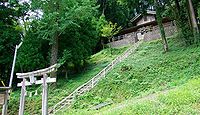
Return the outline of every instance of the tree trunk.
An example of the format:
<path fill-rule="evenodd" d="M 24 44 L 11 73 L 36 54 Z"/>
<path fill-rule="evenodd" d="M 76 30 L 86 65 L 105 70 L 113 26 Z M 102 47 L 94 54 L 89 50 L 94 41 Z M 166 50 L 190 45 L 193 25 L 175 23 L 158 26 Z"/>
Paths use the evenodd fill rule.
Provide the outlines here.
<path fill-rule="evenodd" d="M 57 63 L 58 47 L 58 38 L 55 38 L 56 42 L 55 40 L 55 43 L 52 44 L 51 51 L 51 58 L 50 65 L 53 65 Z"/>
<path fill-rule="evenodd" d="M 53 65 L 57 63 L 58 51 L 58 35 L 57 32 L 54 38 L 54 41 L 51 47 L 51 54 L 50 65 Z M 51 77 L 55 77 L 56 78 L 57 77 L 57 73 L 56 72 L 52 72 L 51 75 Z"/>
<path fill-rule="evenodd" d="M 103 48 L 104 50 L 105 48 L 105 46 L 103 38 L 101 38 L 101 44 Z"/>
<path fill-rule="evenodd" d="M 58 56 L 58 50 L 59 42 L 58 44 L 59 34 L 57 30 L 54 34 L 53 43 L 51 47 L 51 54 L 50 65 L 52 65 L 56 64 L 58 59 L 57 60 Z M 54 4 L 55 6 L 55 11 L 58 12 L 59 8 L 59 2 L 57 1 L 56 0 Z M 57 78 L 57 72 L 53 72 L 49 75 L 52 77 Z M 58 18 L 59 17 L 56 17 L 55 22 L 58 26 L 59 25 Z"/>
<path fill-rule="evenodd" d="M 103 1 L 103 6 L 102 4 L 103 9 L 102 10 L 102 14 L 105 15 L 106 5 L 106 1 L 107 0 Z"/>
<path fill-rule="evenodd" d="M 188 10 L 186 10 L 188 21 L 188 25 L 189 23 L 190 30 L 193 30 L 192 22 L 190 14 L 190 11 Z M 188 9 L 190 9 L 188 1 L 186 7 Z"/>
<path fill-rule="evenodd" d="M 175 4 L 177 11 L 178 15 L 180 15 L 180 7 L 179 0 L 175 0 Z"/>
<path fill-rule="evenodd" d="M 199 32 L 198 25 L 197 24 L 197 20 L 196 19 L 194 10 L 193 5 L 191 0 L 188 0 L 189 10 L 191 20 L 194 34 L 200 33 Z"/>
<path fill-rule="evenodd" d="M 167 52 L 169 50 L 167 41 L 164 28 L 162 24 L 162 20 L 161 11 L 159 4 L 157 0 L 155 0 L 156 9 L 156 13 L 157 21 L 160 31 L 163 45 L 164 52 Z"/>
<path fill-rule="evenodd" d="M 112 56 L 112 46 L 111 48 L 112 37 L 110 37 L 108 38 L 109 44 L 110 53 Z"/>
<path fill-rule="evenodd" d="M 177 31 L 180 33 L 182 32 L 181 21 L 181 17 L 180 19 L 181 15 L 180 17 L 181 13 L 180 7 L 179 0 L 175 0 L 175 7 L 174 14 L 176 22 L 178 29 L 177 27 Z"/>
<path fill-rule="evenodd" d="M 184 31 L 190 31 L 186 29 L 188 24 L 190 24 L 189 20 L 187 25 L 187 23 L 184 19 L 184 18 L 181 17 L 184 15 L 182 11 L 183 11 L 180 6 L 179 0 L 175 0 L 175 7 L 174 14 L 176 23 L 177 27 L 176 25 L 177 28 L 176 28 L 178 32 L 179 37 L 181 41 L 180 42 L 184 41 L 185 45 L 189 45 L 191 44 L 191 40 L 189 38 L 188 40 L 187 33 Z"/>
<path fill-rule="evenodd" d="M 68 80 L 68 72 L 66 68 L 65 75 L 65 79 Z"/>

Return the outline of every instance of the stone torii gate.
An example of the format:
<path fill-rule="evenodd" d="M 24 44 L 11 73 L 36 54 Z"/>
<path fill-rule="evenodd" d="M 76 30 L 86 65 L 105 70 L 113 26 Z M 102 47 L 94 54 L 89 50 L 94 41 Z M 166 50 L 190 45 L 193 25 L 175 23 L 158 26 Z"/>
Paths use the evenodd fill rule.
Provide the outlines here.
<path fill-rule="evenodd" d="M 57 71 L 57 69 L 59 66 L 60 65 L 56 64 L 54 65 L 53 65 L 48 68 L 43 69 L 31 72 L 25 73 L 17 73 L 17 78 L 22 79 L 22 80 L 23 81 L 16 86 L 21 87 L 21 93 L 20 102 L 19 111 L 19 115 L 24 115 L 25 100 L 26 92 L 26 86 L 30 86 L 34 84 L 42 84 L 43 91 L 42 92 L 42 115 L 47 115 L 48 113 L 48 87 L 47 83 L 51 83 L 56 82 L 56 78 L 52 78 L 48 77 L 48 73 L 49 74 L 53 72 Z M 36 78 L 40 76 L 42 76 L 41 80 L 39 80 Z"/>

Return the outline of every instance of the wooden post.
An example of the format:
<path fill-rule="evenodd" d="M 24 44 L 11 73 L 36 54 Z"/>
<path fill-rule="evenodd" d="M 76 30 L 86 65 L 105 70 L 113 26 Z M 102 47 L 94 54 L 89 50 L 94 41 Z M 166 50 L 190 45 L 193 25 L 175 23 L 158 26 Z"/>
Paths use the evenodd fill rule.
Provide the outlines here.
<path fill-rule="evenodd" d="M 112 70 L 114 66 L 113 64 L 113 60 L 112 62 L 112 66 L 111 64 Z"/>
<path fill-rule="evenodd" d="M 5 102 L 3 106 L 2 113 L 2 115 L 7 115 L 7 110 L 8 98 L 9 94 L 8 96 L 8 91 L 7 89 L 5 96 L 4 102 Z"/>
<path fill-rule="evenodd" d="M 24 110 L 25 100 L 26 86 L 25 84 L 26 80 L 27 79 L 23 78 L 21 91 L 20 104 L 19 111 L 19 115 L 24 115 Z"/>
<path fill-rule="evenodd" d="M 94 79 L 92 79 L 92 89 L 94 86 Z"/>
<path fill-rule="evenodd" d="M 103 72 L 104 77 L 106 77 L 106 73 L 105 68 Z"/>
<path fill-rule="evenodd" d="M 42 100 L 42 115 L 48 115 L 48 86 L 46 81 L 47 77 L 47 74 L 44 74 L 43 77 L 43 85 L 42 83 L 43 87 Z"/>

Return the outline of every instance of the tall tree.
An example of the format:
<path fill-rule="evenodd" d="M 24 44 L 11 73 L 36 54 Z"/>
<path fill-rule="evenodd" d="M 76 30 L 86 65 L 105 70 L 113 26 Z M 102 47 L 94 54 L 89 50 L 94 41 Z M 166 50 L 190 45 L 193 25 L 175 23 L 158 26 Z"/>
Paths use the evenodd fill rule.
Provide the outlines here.
<path fill-rule="evenodd" d="M 76 6 L 72 7 L 76 3 L 72 1 L 68 1 L 71 3 L 67 3 L 67 1 L 52 0 L 50 1 L 36 1 L 32 4 L 36 5 L 36 8 L 40 9 L 41 8 L 44 13 L 43 17 L 39 22 L 38 33 L 41 38 L 49 40 L 50 42 L 51 49 L 50 54 L 50 65 L 56 64 L 58 60 L 58 56 L 59 40 L 61 35 L 65 30 L 68 26 L 72 25 L 77 26 L 70 18 L 74 9 L 78 7 Z M 58 76 L 57 75 L 55 72 L 51 75 L 54 77 Z"/>
<path fill-rule="evenodd" d="M 171 18 L 175 20 L 178 34 L 178 37 L 176 38 L 179 38 L 180 42 L 186 45 L 191 45 L 193 42 L 194 41 L 192 37 L 190 25 L 191 25 L 190 22 L 190 17 L 188 16 L 189 12 L 187 12 L 187 8 L 186 4 L 184 0 L 178 0 L 172 1 L 174 0 L 168 0 L 168 5 L 173 14 L 172 15 L 173 17 Z"/>
<path fill-rule="evenodd" d="M 111 40 L 115 34 L 116 35 L 121 29 L 121 27 L 117 27 L 117 26 L 116 22 L 114 25 L 112 22 L 108 22 L 110 23 L 105 24 L 103 28 L 101 30 L 102 35 L 101 33 L 102 36 L 107 38 L 110 43 L 111 41 Z M 110 46 L 110 51 L 112 55 L 112 50 L 110 45 L 109 48 Z"/>
<path fill-rule="evenodd" d="M 17 20 L 19 16 L 20 12 L 19 11 L 15 9 L 17 4 L 11 4 L 3 2 L 0 2 L 0 39 L 0 77 L 1 75 L 0 80 L 2 80 L 7 83 L 8 83 L 10 72 L 12 64 L 12 62 L 14 54 L 15 47 L 18 43 L 19 45 L 20 37 L 20 31 L 15 28 L 18 26 Z"/>
<path fill-rule="evenodd" d="M 72 57 L 67 59 L 66 63 L 73 63 L 74 68 L 79 67 L 80 67 L 81 63 L 91 54 L 98 41 L 98 37 L 97 22 L 97 10 L 96 1 L 94 0 L 66 0 L 60 1 L 61 0 L 42 1 L 38 0 L 34 1 L 32 6 L 36 9 L 40 9 L 43 13 L 43 14 L 42 18 L 38 20 L 38 25 L 40 25 L 36 28 L 39 30 L 35 33 L 37 33 L 39 38 L 45 39 L 49 41 L 49 44 L 51 48 L 50 55 L 50 63 L 51 65 L 57 63 L 62 56 L 64 51 L 74 56 Z M 55 73 L 54 76 L 56 76 Z"/>
<path fill-rule="evenodd" d="M 189 5 L 189 9 L 190 15 L 191 20 L 194 33 L 194 34 L 199 33 L 199 31 L 196 18 L 193 6 L 192 0 L 188 0 Z"/>
<path fill-rule="evenodd" d="M 163 48 L 166 53 L 168 50 L 169 50 L 167 41 L 164 28 L 162 24 L 162 20 L 163 20 L 161 13 L 162 13 L 162 4 L 161 6 L 162 2 L 158 0 L 155 0 L 156 11 L 156 15 L 157 19 L 156 18 L 160 31 L 163 44 Z"/>

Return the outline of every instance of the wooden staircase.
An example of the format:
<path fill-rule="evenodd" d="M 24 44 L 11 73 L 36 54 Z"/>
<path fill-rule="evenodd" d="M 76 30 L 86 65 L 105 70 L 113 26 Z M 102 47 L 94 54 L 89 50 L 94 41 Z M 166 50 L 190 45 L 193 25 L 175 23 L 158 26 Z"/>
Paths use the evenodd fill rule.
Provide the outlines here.
<path fill-rule="evenodd" d="M 99 81 L 107 75 L 110 70 L 112 70 L 115 65 L 119 63 L 123 60 L 125 59 L 131 54 L 135 51 L 142 42 L 141 41 L 136 43 L 128 49 L 121 55 L 116 58 L 108 65 L 96 75 L 91 79 L 87 82 L 82 85 L 75 90 L 69 95 L 55 105 L 54 106 L 53 108 L 49 110 L 49 114 L 54 114 L 56 113 L 65 107 L 66 108 L 70 107 L 77 97 L 80 96 L 89 91 L 95 86 L 96 86 Z"/>

